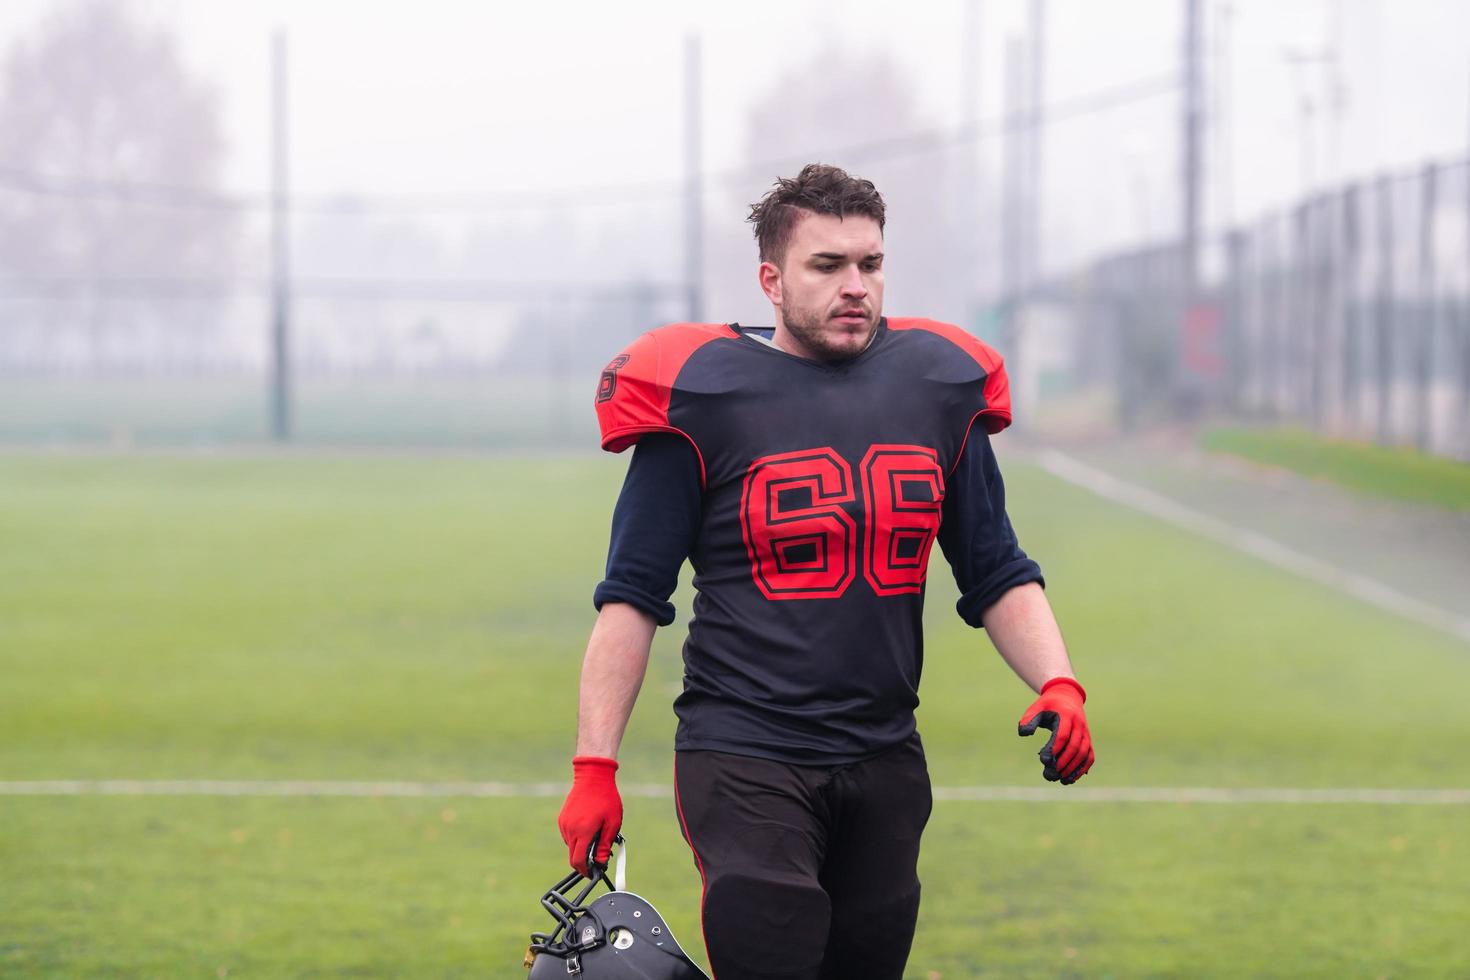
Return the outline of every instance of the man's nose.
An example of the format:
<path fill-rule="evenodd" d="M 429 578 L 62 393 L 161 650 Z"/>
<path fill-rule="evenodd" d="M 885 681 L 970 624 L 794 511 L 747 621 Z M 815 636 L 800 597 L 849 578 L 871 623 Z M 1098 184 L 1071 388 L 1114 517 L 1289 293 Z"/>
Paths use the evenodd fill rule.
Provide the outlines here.
<path fill-rule="evenodd" d="M 843 296 L 858 298 L 864 297 L 867 292 L 860 270 L 856 264 L 846 267 L 841 285 L 841 292 Z"/>

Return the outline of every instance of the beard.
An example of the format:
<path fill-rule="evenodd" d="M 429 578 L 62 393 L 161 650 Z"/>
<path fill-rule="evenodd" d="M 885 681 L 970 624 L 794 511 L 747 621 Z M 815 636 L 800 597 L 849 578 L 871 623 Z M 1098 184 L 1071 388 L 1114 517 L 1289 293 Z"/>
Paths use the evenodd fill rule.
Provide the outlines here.
<path fill-rule="evenodd" d="M 808 351 L 822 361 L 833 362 L 848 360 L 863 353 L 875 334 L 879 316 L 876 310 L 869 310 L 866 320 L 859 326 L 850 326 L 836 321 L 826 309 L 818 310 L 783 302 L 781 306 L 782 318 L 788 332 Z"/>

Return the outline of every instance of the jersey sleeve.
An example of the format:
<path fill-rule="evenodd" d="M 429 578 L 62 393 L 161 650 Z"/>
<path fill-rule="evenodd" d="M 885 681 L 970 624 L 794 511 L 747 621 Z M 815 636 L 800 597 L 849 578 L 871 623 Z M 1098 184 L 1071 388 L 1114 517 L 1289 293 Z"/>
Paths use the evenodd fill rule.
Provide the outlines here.
<path fill-rule="evenodd" d="M 624 602 L 649 614 L 661 627 L 671 624 L 676 612 L 669 600 L 677 586 L 679 569 L 695 543 L 701 512 L 701 484 L 697 457 L 688 442 L 672 434 L 653 434 L 640 441 L 635 450 L 613 516 L 605 579 L 595 588 L 593 602 L 598 611 L 608 602 Z"/>
<path fill-rule="evenodd" d="M 987 434 L 972 432 L 946 489 L 938 538 L 942 550 L 951 567 L 961 595 L 955 608 L 967 624 L 980 629 L 983 615 L 1009 588 L 1035 581 L 1045 586 L 1041 569 L 1021 548 L 1005 508 L 1004 483 Z"/>
<path fill-rule="evenodd" d="M 610 362 L 600 375 L 595 403 L 602 448 L 611 452 L 622 452 L 650 433 L 665 432 L 679 435 L 690 443 L 699 457 L 701 484 L 704 478 L 703 454 L 694 438 L 670 420 L 670 410 L 680 372 L 694 352 L 705 344 L 728 334 L 728 328 L 715 324 L 680 323 L 666 326 L 643 334 Z"/>

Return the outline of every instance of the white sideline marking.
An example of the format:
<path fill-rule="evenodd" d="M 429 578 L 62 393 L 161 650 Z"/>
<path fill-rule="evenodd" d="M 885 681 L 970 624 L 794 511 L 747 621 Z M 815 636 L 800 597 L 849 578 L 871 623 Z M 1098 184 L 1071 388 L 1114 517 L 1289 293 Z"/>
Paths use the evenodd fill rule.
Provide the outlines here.
<path fill-rule="evenodd" d="M 1118 479 L 1055 450 L 1043 450 L 1036 455 L 1040 466 L 1053 475 L 1111 501 L 1118 503 L 1245 553 L 1277 567 L 1328 586 L 1374 606 L 1470 642 L 1470 620 L 1396 590 L 1376 580 L 1347 571 L 1297 551 L 1258 532 L 1238 527 L 1190 508 L 1153 491 Z"/>
<path fill-rule="evenodd" d="M 997 802 L 1003 801 L 1050 802 L 1211 804 L 1356 804 L 1399 805 L 1470 805 L 1470 789 L 1240 788 L 1176 787 L 935 787 L 935 800 Z"/>
<path fill-rule="evenodd" d="M 564 783 L 361 781 L 79 780 L 44 780 L 36 781 L 0 781 L 0 796 L 131 796 L 439 798 L 561 798 L 569 787 Z M 1470 789 L 1256 788 L 1157 787 L 962 786 L 933 788 L 934 799 L 943 802 L 1065 802 L 1088 803 L 1462 805 L 1470 805 Z M 620 788 L 623 796 L 641 798 L 673 798 L 672 786 L 661 784 L 631 784 Z"/>
<path fill-rule="evenodd" d="M 554 782 L 522 783 L 449 781 L 441 782 L 407 781 L 240 780 L 37 780 L 33 781 L 0 781 L 0 796 L 186 796 L 241 797 L 482 798 L 560 798 L 568 792 L 569 784 Z M 622 795 L 638 797 L 673 797 L 672 787 L 658 784 L 633 784 L 620 788 Z"/>

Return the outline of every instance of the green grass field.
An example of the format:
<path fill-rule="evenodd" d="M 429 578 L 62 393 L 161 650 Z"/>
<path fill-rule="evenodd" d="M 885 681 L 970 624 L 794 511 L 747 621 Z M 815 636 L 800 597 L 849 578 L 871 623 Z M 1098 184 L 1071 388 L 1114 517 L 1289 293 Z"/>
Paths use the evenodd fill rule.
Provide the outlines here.
<path fill-rule="evenodd" d="M 1263 464 L 1284 468 L 1308 477 L 1327 480 L 1356 491 L 1379 497 L 1470 511 L 1470 464 L 1418 452 L 1409 448 L 1392 448 L 1370 444 L 1327 439 L 1302 429 L 1229 429 L 1208 430 L 1201 437 L 1201 445 L 1207 450 L 1230 454 Z"/>
<path fill-rule="evenodd" d="M 575 683 L 623 460 L 411 457 L 8 456 L 0 469 L 0 779 L 565 780 L 570 775 Z M 0 796 L 0 976 L 518 977 L 527 934 L 549 922 L 536 902 L 565 861 L 554 823 L 559 797 L 411 799 Z M 1054 785 L 1054 803 L 938 802 L 922 856 L 925 897 L 910 973 L 917 978 L 1040 976 L 1449 977 L 1470 975 L 1470 808 L 1459 806 L 1089 803 Z M 1027 548 L 1039 559 L 1086 685 L 1099 762 L 1081 786 L 1470 788 L 1470 648 L 1011 464 L 1011 512 Z M 1034 745 L 1013 735 L 1029 693 L 953 611 L 954 585 L 935 554 L 921 723 L 936 785 L 1042 786 Z M 627 799 L 632 885 L 657 903 L 699 959 L 698 882 L 668 799 Z M 664 629 L 623 751 L 625 783 L 668 783 L 680 631 Z"/>
<path fill-rule="evenodd" d="M 295 379 L 291 397 L 294 441 L 298 446 L 534 449 L 548 445 L 580 447 L 596 444 L 596 422 L 589 409 L 594 389 L 585 378 L 479 374 L 461 377 L 335 379 L 308 376 Z M 202 448 L 259 444 L 271 438 L 268 380 L 255 376 L 62 378 L 7 376 L 0 385 L 0 446 L 109 446 L 115 448 Z"/>

